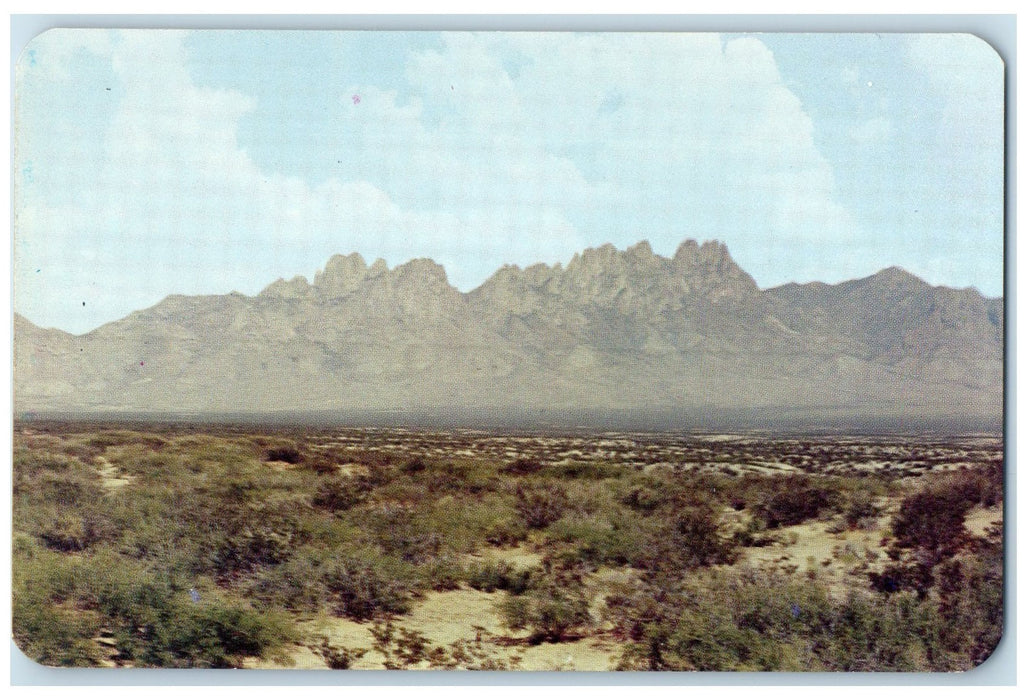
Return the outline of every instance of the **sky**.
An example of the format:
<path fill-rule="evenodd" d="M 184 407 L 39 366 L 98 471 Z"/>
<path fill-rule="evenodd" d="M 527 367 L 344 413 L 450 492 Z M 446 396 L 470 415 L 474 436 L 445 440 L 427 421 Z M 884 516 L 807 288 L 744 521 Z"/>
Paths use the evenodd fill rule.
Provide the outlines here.
<path fill-rule="evenodd" d="M 14 308 L 36 324 L 81 334 L 174 294 L 255 294 L 278 278 L 313 277 L 333 254 L 359 252 L 369 263 L 380 256 L 391 266 L 427 256 L 443 265 L 453 286 L 469 292 L 504 264 L 567 263 L 576 252 L 609 242 L 621 249 L 647 239 L 656 253 L 670 257 L 684 239 L 720 240 L 761 287 L 818 280 L 834 284 L 897 265 L 935 285 L 976 288 L 987 296 L 1001 296 L 1003 280 L 1003 62 L 988 44 L 967 34 L 821 34 L 298 32 L 65 29 L 43 32 L 25 48 L 14 70 Z"/>

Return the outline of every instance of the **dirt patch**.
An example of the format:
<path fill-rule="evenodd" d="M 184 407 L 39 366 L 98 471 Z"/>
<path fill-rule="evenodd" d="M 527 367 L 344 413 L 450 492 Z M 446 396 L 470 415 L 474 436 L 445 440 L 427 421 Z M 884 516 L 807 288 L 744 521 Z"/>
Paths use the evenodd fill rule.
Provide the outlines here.
<path fill-rule="evenodd" d="M 127 476 L 119 476 L 119 472 L 118 467 L 113 464 L 105 457 L 100 456 L 95 458 L 95 463 L 97 471 L 101 478 L 101 486 L 110 490 L 115 490 L 131 483 L 133 477 Z"/>
<path fill-rule="evenodd" d="M 621 646 L 612 640 L 590 637 L 571 642 L 547 643 L 525 647 L 522 652 L 520 669 L 536 671 L 609 671 L 615 669 L 622 652 Z"/>
<path fill-rule="evenodd" d="M 450 591 L 428 593 L 409 615 L 397 619 L 398 624 L 419 631 L 436 643 L 448 645 L 459 640 L 475 640 L 478 628 L 491 635 L 502 635 L 509 634 L 494 606 L 507 595 L 501 592 L 487 593 L 471 589 L 461 589 Z"/>
<path fill-rule="evenodd" d="M 989 508 L 976 508 L 969 512 L 964 522 L 966 529 L 973 535 L 979 537 L 983 537 L 987 536 L 987 531 L 996 526 L 1001 527 L 1003 520 L 1002 506 L 994 506 Z"/>
<path fill-rule="evenodd" d="M 815 572 L 815 577 L 826 585 L 832 594 L 842 596 L 856 583 L 853 579 L 863 580 L 869 571 L 876 570 L 880 565 L 880 541 L 884 533 L 880 529 L 866 530 L 846 530 L 836 533 L 828 531 L 833 528 L 830 522 L 817 521 L 782 528 L 775 533 L 780 542 L 768 546 L 742 548 L 743 555 L 737 565 L 746 564 L 762 568 L 776 567 L 786 572 Z"/>
<path fill-rule="evenodd" d="M 527 631 L 513 632 L 506 628 L 495 606 L 508 594 L 501 592 L 487 593 L 470 589 L 451 590 L 424 595 L 409 614 L 394 618 L 395 627 L 417 632 L 429 639 L 432 646 L 452 650 L 456 644 L 479 649 L 478 663 L 489 658 L 503 668 L 534 671 L 564 670 L 597 671 L 613 670 L 623 650 L 617 642 L 601 634 L 559 643 L 529 644 Z M 386 658 L 373 648 L 372 624 L 340 618 L 326 617 L 300 624 L 314 647 L 317 639 L 326 638 L 337 649 L 368 650 L 350 666 L 352 670 L 382 670 Z M 316 649 L 294 644 L 285 650 L 286 666 L 295 669 L 326 669 L 327 665 Z M 245 668 L 282 668 L 282 659 L 248 659 Z M 424 670 L 432 667 L 426 660 L 410 667 Z"/>

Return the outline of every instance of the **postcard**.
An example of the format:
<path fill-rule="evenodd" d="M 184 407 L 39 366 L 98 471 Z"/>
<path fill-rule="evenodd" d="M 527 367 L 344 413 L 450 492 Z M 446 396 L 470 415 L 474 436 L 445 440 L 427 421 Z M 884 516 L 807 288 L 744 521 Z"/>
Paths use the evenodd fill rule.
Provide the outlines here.
<path fill-rule="evenodd" d="M 1005 63 L 988 43 L 970 34 L 52 29 L 31 40 L 16 65 L 14 95 L 14 276 L 13 628 L 16 645 L 36 663 L 56 667 L 504 671 L 970 671 L 987 660 L 1003 637 Z"/>

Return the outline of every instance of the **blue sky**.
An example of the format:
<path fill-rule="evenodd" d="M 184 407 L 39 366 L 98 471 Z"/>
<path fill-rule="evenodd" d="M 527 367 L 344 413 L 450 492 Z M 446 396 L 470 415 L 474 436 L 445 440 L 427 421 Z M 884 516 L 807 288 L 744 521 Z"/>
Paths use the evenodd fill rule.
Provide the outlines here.
<path fill-rule="evenodd" d="M 313 276 L 332 254 L 356 252 L 396 265 L 422 255 L 442 263 L 454 285 L 468 292 L 504 263 L 567 262 L 577 250 L 610 242 L 622 249 L 644 238 L 666 256 L 685 238 L 719 239 L 763 288 L 791 281 L 843 281 L 896 264 L 933 283 L 1001 295 L 1003 234 L 1003 65 L 990 46 L 967 34 L 903 35 L 269 32 L 51 30 L 29 44 L 15 70 L 15 309 L 37 324 L 82 333 L 172 294 L 255 293 L 278 277 Z"/>

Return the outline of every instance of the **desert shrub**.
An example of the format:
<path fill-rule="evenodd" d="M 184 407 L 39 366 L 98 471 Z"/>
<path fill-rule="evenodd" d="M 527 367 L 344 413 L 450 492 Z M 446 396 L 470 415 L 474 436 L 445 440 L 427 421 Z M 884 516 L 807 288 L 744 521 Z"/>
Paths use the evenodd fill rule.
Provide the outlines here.
<path fill-rule="evenodd" d="M 388 613 L 402 614 L 408 611 L 410 605 L 409 594 L 417 588 L 416 569 L 397 558 L 371 552 L 357 552 L 338 555 L 325 563 L 320 574 L 331 601 L 334 613 L 358 620 L 367 620 Z"/>
<path fill-rule="evenodd" d="M 295 631 L 282 615 L 263 613 L 238 605 L 213 601 L 209 603 L 194 604 L 173 600 L 164 606 L 152 609 L 149 622 L 142 627 L 131 655 L 136 665 L 169 668 L 225 668 L 238 667 L 243 657 L 264 655 L 295 638 Z"/>
<path fill-rule="evenodd" d="M 991 631 L 1001 629 L 1001 561 L 1000 546 L 987 538 L 974 538 L 965 530 L 965 516 L 972 506 L 988 498 L 987 479 L 967 470 L 929 480 L 925 486 L 902 499 L 891 526 L 895 539 L 888 552 L 891 561 L 878 572 L 868 573 L 872 588 L 889 596 L 912 590 L 922 601 L 934 591 L 941 599 L 942 614 L 947 615 L 961 608 L 961 601 L 969 597 L 984 596 L 975 602 L 979 613 L 991 617 L 984 627 Z M 963 655 L 978 660 L 985 649 L 994 648 L 989 640 Z M 964 570 L 976 571 L 973 592 L 964 588 Z M 957 615 L 970 628 L 977 626 L 967 618 Z M 990 632 L 980 631 L 985 638 Z"/>
<path fill-rule="evenodd" d="M 842 515 L 843 523 L 850 529 L 868 527 L 881 513 L 881 508 L 877 505 L 874 495 L 866 490 L 859 489 L 850 492 L 847 496 Z"/>
<path fill-rule="evenodd" d="M 958 668 L 972 668 L 985 661 L 997 647 L 1003 632 L 1003 558 L 1001 544 L 977 540 L 973 552 L 963 554 L 938 566 L 936 571 L 939 614 L 944 622 L 939 632 L 943 645 L 952 655 Z"/>
<path fill-rule="evenodd" d="M 12 468 L 14 492 L 17 496 L 22 490 L 33 487 L 36 480 L 41 474 L 55 474 L 81 471 L 85 467 L 81 462 L 73 457 L 51 451 L 16 447 L 13 454 Z"/>
<path fill-rule="evenodd" d="M 312 506 L 334 512 L 348 509 L 360 503 L 366 496 L 365 492 L 361 491 L 356 481 L 346 477 L 330 477 L 318 485 L 311 500 Z"/>
<path fill-rule="evenodd" d="M 113 446 L 135 444 L 142 442 L 143 435 L 134 431 L 122 430 L 106 430 L 98 433 L 87 438 L 86 443 L 94 447 L 105 448 Z M 151 438 L 156 436 L 148 436 Z"/>
<path fill-rule="evenodd" d="M 547 532 L 547 541 L 565 546 L 565 560 L 582 563 L 592 568 L 605 564 L 621 566 L 638 560 L 638 553 L 644 549 L 647 538 L 655 537 L 654 525 L 639 518 L 623 514 L 614 513 L 607 517 L 600 515 L 574 515 L 563 518 L 552 525 Z"/>
<path fill-rule="evenodd" d="M 217 502 L 207 504 L 199 518 L 191 523 L 187 539 L 198 538 L 206 547 L 204 560 L 199 563 L 199 572 L 212 574 L 223 580 L 231 580 L 264 567 L 274 566 L 288 559 L 298 546 L 304 545 L 309 536 L 303 530 L 303 520 L 300 516 L 301 503 L 291 508 L 287 501 L 269 501 L 263 502 L 250 501 L 243 504 L 225 504 L 221 511 L 216 510 Z"/>
<path fill-rule="evenodd" d="M 428 466 L 423 457 L 415 457 L 404 463 L 400 469 L 405 474 L 411 475 L 419 473 L 427 469 Z"/>
<path fill-rule="evenodd" d="M 651 525 L 641 529 L 640 545 L 631 551 L 628 562 L 633 566 L 652 572 L 673 570 L 678 571 L 731 562 L 736 558 L 737 545 L 733 538 L 720 534 L 719 514 L 711 504 L 693 504 L 670 507 L 661 510 L 653 516 Z"/>
<path fill-rule="evenodd" d="M 647 514 L 652 512 L 662 505 L 666 503 L 668 499 L 668 495 L 666 491 L 655 486 L 645 484 L 633 487 L 619 499 L 621 503 L 636 511 Z"/>
<path fill-rule="evenodd" d="M 214 598 L 195 603 L 166 576 L 161 576 L 107 548 L 73 559 L 40 551 L 24 544 L 18 549 L 14 590 L 14 635 L 29 655 L 45 663 L 64 665 L 95 665 L 99 661 L 98 650 L 91 640 L 102 628 L 115 638 L 119 657 L 138 666 L 201 667 L 225 667 L 237 665 L 243 656 L 260 655 L 295 637 L 290 625 L 283 617 Z"/>
<path fill-rule="evenodd" d="M 395 556 L 413 564 L 422 563 L 439 554 L 443 548 L 443 535 L 429 527 L 425 514 L 414 507 L 391 501 L 377 502 L 348 511 L 346 515 L 349 520 L 363 530 L 371 542 L 389 556 Z"/>
<path fill-rule="evenodd" d="M 1002 461 L 995 461 L 985 465 L 976 472 L 981 480 L 978 503 L 983 506 L 990 507 L 1001 504 L 1004 496 L 1004 466 Z"/>
<path fill-rule="evenodd" d="M 104 494 L 96 476 L 80 468 L 74 468 L 63 471 L 39 474 L 33 486 L 32 496 L 36 501 L 64 509 L 75 509 L 90 505 L 102 499 Z"/>
<path fill-rule="evenodd" d="M 30 658 L 45 666 L 84 667 L 96 666 L 100 658 L 99 650 L 92 640 L 100 626 L 95 618 L 56 606 L 49 602 L 25 597 L 16 590 L 12 600 L 13 638 L 18 647 Z"/>
<path fill-rule="evenodd" d="M 691 566 L 707 566 L 718 563 L 728 563 L 733 560 L 734 548 L 730 541 L 721 536 L 719 529 L 719 516 L 710 506 L 698 506 L 680 510 L 675 516 L 671 534 L 673 543 L 683 556 L 685 562 Z"/>
<path fill-rule="evenodd" d="M 484 533 L 484 538 L 487 543 L 497 546 L 514 546 L 528 538 L 529 531 L 522 518 L 518 517 L 508 517 L 500 519 L 491 524 Z"/>
<path fill-rule="evenodd" d="M 493 536 L 505 541 L 496 541 L 495 544 L 512 544 L 526 536 L 527 532 L 509 500 L 496 494 L 488 494 L 478 497 L 456 494 L 445 494 L 427 506 L 420 520 L 425 531 L 436 533 L 444 550 L 455 552 L 472 552 Z M 511 526 L 503 532 L 507 522 Z"/>
<path fill-rule="evenodd" d="M 965 533 L 964 524 L 965 517 L 973 503 L 970 497 L 953 483 L 944 483 L 920 491 L 904 498 L 899 507 L 899 511 L 892 522 L 892 531 L 899 547 L 921 548 L 930 552 L 939 552 L 952 548 Z"/>
<path fill-rule="evenodd" d="M 66 552 L 81 552 L 99 543 L 117 538 L 117 529 L 107 508 L 105 491 L 100 487 L 98 476 L 76 461 L 57 465 L 58 471 L 40 471 L 31 475 L 24 473 L 15 477 L 15 493 L 14 524 L 17 529 L 39 538 L 51 549 Z"/>
<path fill-rule="evenodd" d="M 933 564 L 929 561 L 918 561 L 914 560 L 885 565 L 880 572 L 871 571 L 868 575 L 871 586 L 876 591 L 887 594 L 897 593 L 903 591 L 914 591 L 922 598 L 926 597 L 931 587 L 934 583 Z"/>
<path fill-rule="evenodd" d="M 582 582 L 577 578 L 546 572 L 532 577 L 525 592 L 519 595 L 511 595 L 499 604 L 498 608 L 507 626 L 514 630 L 528 629 L 531 633 L 530 642 L 536 644 L 545 641 L 556 642 L 563 641 L 593 623 L 589 610 L 590 601 Z"/>
<path fill-rule="evenodd" d="M 768 528 L 795 525 L 819 517 L 822 511 L 837 502 L 837 492 L 833 490 L 825 483 L 818 483 L 813 479 L 805 475 L 791 475 L 765 481 L 768 491 L 753 507 L 755 515 L 763 519 Z"/>
<path fill-rule="evenodd" d="M 753 517 L 746 522 L 743 528 L 737 530 L 733 533 L 731 538 L 733 543 L 742 547 L 763 547 L 772 545 L 779 540 L 774 534 L 767 531 L 766 524 L 759 518 Z"/>
<path fill-rule="evenodd" d="M 375 620 L 370 631 L 374 640 L 373 648 L 384 657 L 383 664 L 387 670 L 403 669 L 420 663 L 426 660 L 436 662 L 448 656 L 442 647 L 431 648 L 430 640 L 418 631 L 395 625 L 390 618 Z"/>
<path fill-rule="evenodd" d="M 410 595 L 424 586 L 415 567 L 375 550 L 359 549 L 345 551 L 306 547 L 283 564 L 257 573 L 245 590 L 256 600 L 265 605 L 297 612 L 319 612 L 326 607 L 331 613 L 357 620 L 368 620 L 378 615 L 408 612 Z"/>
<path fill-rule="evenodd" d="M 884 670 L 901 671 L 956 670 L 948 661 L 939 643 L 938 633 L 942 623 L 932 602 L 920 600 L 912 594 L 905 593 L 887 598 L 873 598 L 853 591 L 838 607 L 833 619 L 833 634 L 822 642 L 823 650 L 821 657 L 827 670 L 846 671 L 867 671 Z"/>
<path fill-rule="evenodd" d="M 201 473 L 205 465 L 199 460 L 180 452 L 170 450 L 158 452 L 130 445 L 117 447 L 108 457 L 123 471 L 132 476 L 155 480 L 165 480 L 174 479 L 184 476 L 183 472 Z"/>
<path fill-rule="evenodd" d="M 475 562 L 467 566 L 464 577 L 469 586 L 475 589 L 490 593 L 500 589 L 516 595 L 524 592 L 527 588 L 531 575 L 531 569 L 518 569 L 508 562 L 494 559 L 486 559 L 479 562 Z"/>
<path fill-rule="evenodd" d="M 111 533 L 110 523 L 97 513 L 87 513 L 63 512 L 56 508 L 52 518 L 37 531 L 40 538 L 51 549 L 64 552 L 80 552 L 108 538 Z"/>
<path fill-rule="evenodd" d="M 616 478 L 623 472 L 623 468 L 616 465 L 604 462 L 588 461 L 570 461 L 572 462 L 546 465 L 536 472 L 547 477 L 570 480 L 598 480 Z"/>
<path fill-rule="evenodd" d="M 516 507 L 517 511 L 529 529 L 543 529 L 559 519 L 567 509 L 569 504 L 566 490 L 559 486 L 553 485 L 529 487 L 518 485 L 516 491 Z"/>
<path fill-rule="evenodd" d="M 834 602 L 820 583 L 775 573 L 746 570 L 734 573 L 702 571 L 676 584 L 666 581 L 637 585 L 607 598 L 607 617 L 629 641 L 619 666 L 623 669 L 737 671 L 775 670 L 870 671 L 954 670 L 964 667 L 945 650 L 941 633 L 945 625 L 933 602 L 907 593 L 886 598 L 854 593 L 841 602 Z"/>
<path fill-rule="evenodd" d="M 456 460 L 434 465 L 426 481 L 429 489 L 434 493 L 442 492 L 457 493 L 468 495 L 479 495 L 497 490 L 498 485 L 496 469 L 486 461 L 472 460 Z"/>
<path fill-rule="evenodd" d="M 285 462 L 291 464 L 297 464 L 304 460 L 303 453 L 294 445 L 276 445 L 266 449 L 264 453 L 264 461 L 276 461 Z"/>
<path fill-rule="evenodd" d="M 539 460 L 532 458 L 518 458 L 507 464 L 501 470 L 503 473 L 515 476 L 524 476 L 537 473 L 543 469 L 543 465 Z"/>
<path fill-rule="evenodd" d="M 334 646 L 327 637 L 322 637 L 317 647 L 317 651 L 322 657 L 329 668 L 335 670 L 346 670 L 351 668 L 353 664 L 367 653 L 369 649 L 358 648 L 352 649 Z"/>
<path fill-rule="evenodd" d="M 365 465 L 368 467 L 367 473 L 358 474 L 355 478 L 362 491 L 370 491 L 390 484 L 400 474 L 399 469 L 386 463 L 369 463 Z"/>
<path fill-rule="evenodd" d="M 75 610 L 74 595 L 78 582 L 75 570 L 68 558 L 42 548 L 33 539 L 23 535 L 15 537 L 12 555 L 12 614 L 13 636 L 18 646 L 28 657 L 48 666 L 91 666 L 97 664 L 99 651 L 90 639 L 98 632 L 100 621 L 96 615 Z"/>
<path fill-rule="evenodd" d="M 966 515 L 974 505 L 992 506 L 1002 501 L 1002 467 L 995 463 L 977 470 L 962 469 L 956 472 L 932 478 L 917 491 L 906 496 L 900 504 L 898 513 L 892 521 L 892 530 L 900 547 L 918 548 L 942 554 L 949 553 L 965 539 L 964 523 Z"/>
<path fill-rule="evenodd" d="M 308 459 L 305 463 L 305 467 L 314 473 L 322 476 L 336 474 L 339 469 L 337 464 L 332 460 L 324 456 L 319 456 Z"/>

